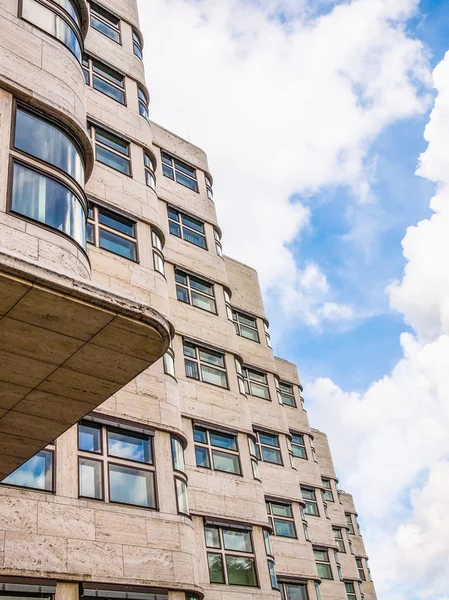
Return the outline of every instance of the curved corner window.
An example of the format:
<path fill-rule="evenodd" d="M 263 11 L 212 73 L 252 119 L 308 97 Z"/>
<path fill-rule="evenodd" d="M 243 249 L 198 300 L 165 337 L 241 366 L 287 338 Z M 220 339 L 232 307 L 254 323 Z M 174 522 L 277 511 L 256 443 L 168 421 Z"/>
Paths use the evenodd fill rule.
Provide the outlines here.
<path fill-rule="evenodd" d="M 160 273 L 165 277 L 165 262 L 163 252 L 163 248 L 162 241 L 160 235 L 156 231 L 152 230 L 152 239 L 153 255 L 153 259 L 154 269 Z"/>
<path fill-rule="evenodd" d="M 172 340 L 169 347 L 166 352 L 163 356 L 163 365 L 164 373 L 170 375 L 175 378 L 175 357 L 174 352 L 172 346 Z"/>
<path fill-rule="evenodd" d="M 132 37 L 133 39 L 133 49 L 134 55 L 135 55 L 141 60 L 143 60 L 143 45 L 140 37 L 138 33 L 133 29 Z"/>
<path fill-rule="evenodd" d="M 221 240 L 219 232 L 214 228 L 214 236 L 216 248 L 217 255 L 220 257 L 223 257 L 223 254 Z"/>
<path fill-rule="evenodd" d="M 212 182 L 210 178 L 206 175 L 205 176 L 206 188 L 207 192 L 207 196 L 210 201 L 213 201 L 213 195 Z"/>
<path fill-rule="evenodd" d="M 77 242 L 83 249 L 86 244 L 86 216 L 84 207 L 80 199 L 76 196 L 66 187 L 60 183 L 34 170 L 15 162 L 13 168 L 12 194 L 11 207 L 13 211 L 38 222 L 42 223 L 67 235 Z"/>
<path fill-rule="evenodd" d="M 148 120 L 149 118 L 148 98 L 142 88 L 139 85 L 138 90 L 138 91 L 139 114 Z"/>
<path fill-rule="evenodd" d="M 144 160 L 145 172 L 146 184 L 154 191 L 156 191 L 156 187 L 155 166 L 154 161 L 150 155 L 146 152 L 144 152 Z"/>
<path fill-rule="evenodd" d="M 14 140 L 14 148 L 39 159 L 63 171 L 74 179 L 80 186 L 84 188 L 85 178 L 84 159 L 78 146 L 61 130 L 47 121 L 18 107 L 16 113 Z"/>
<path fill-rule="evenodd" d="M 22 0 L 20 17 L 52 36 L 66 46 L 74 55 L 81 64 L 82 58 L 82 38 L 79 29 L 79 16 L 74 4 L 69 0 L 55 0 L 61 10 L 53 3 L 43 0 L 42 3 L 35 0 Z M 70 14 L 70 19 L 65 16 Z"/>

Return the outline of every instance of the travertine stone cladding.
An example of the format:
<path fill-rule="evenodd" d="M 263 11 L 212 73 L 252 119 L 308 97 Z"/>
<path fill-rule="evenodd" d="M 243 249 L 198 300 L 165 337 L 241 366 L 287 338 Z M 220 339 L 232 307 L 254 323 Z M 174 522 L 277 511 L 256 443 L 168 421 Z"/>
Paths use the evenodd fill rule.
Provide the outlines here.
<path fill-rule="evenodd" d="M 271 536 L 271 542 L 274 554 L 276 558 L 276 569 L 278 577 L 287 576 L 293 577 L 299 573 L 304 577 L 313 579 L 317 578 L 315 561 L 311 544 L 305 540 L 298 506 L 293 504 L 293 512 L 297 529 L 298 539 L 292 539 L 275 536 Z"/>
<path fill-rule="evenodd" d="M 326 434 L 316 429 L 311 429 L 314 439 L 314 444 L 316 455 L 323 477 L 328 477 L 337 480 L 337 478 L 334 467 Z"/>
<path fill-rule="evenodd" d="M 252 268 L 226 256 L 224 258 L 229 284 L 232 290 L 232 303 L 235 307 L 266 320 L 266 317 L 260 287 L 258 275 L 256 271 Z"/>
<path fill-rule="evenodd" d="M 107 2 L 103 0 L 103 2 L 98 3 L 108 10 L 116 14 L 126 21 L 133 25 L 138 29 L 139 27 L 139 16 L 138 11 L 137 2 L 128 0 L 107 0 Z"/>
<path fill-rule="evenodd" d="M 82 71 L 78 62 L 71 52 L 62 44 L 37 28 L 17 17 L 18 5 L 17 0 L 0 0 L 0 18 L 2 22 L 2 34 L 0 38 L 0 86 L 14 92 L 17 96 L 46 109 L 76 128 L 78 134 L 85 132 L 86 112 L 84 90 L 85 86 Z M 87 148 L 88 144 L 86 133 L 84 133 L 83 143 Z"/>

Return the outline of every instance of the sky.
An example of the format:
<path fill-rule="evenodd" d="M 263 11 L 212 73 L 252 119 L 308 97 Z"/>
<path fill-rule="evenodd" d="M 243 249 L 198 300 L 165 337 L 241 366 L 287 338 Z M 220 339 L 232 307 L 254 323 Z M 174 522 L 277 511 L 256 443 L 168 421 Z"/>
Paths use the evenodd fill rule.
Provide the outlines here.
<path fill-rule="evenodd" d="M 214 182 L 214 197 L 222 230 L 224 252 L 258 269 L 275 351 L 298 365 L 311 424 L 328 433 L 342 488 L 354 493 L 379 600 L 449 600 L 449 521 L 446 517 L 449 479 L 449 272 L 446 262 L 449 251 L 449 87 L 449 3 L 440 0 L 164 0 L 139 0 L 145 47 L 145 63 L 151 98 L 151 118 L 206 150 Z"/>

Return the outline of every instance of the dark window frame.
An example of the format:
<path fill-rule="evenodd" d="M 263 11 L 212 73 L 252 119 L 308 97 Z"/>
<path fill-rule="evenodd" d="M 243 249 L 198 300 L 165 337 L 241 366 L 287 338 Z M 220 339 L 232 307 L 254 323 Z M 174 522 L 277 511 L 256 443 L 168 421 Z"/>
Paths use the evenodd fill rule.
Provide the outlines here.
<path fill-rule="evenodd" d="M 248 314 L 237 309 L 232 308 L 232 319 L 235 326 L 236 332 L 238 336 L 253 342 L 260 344 L 260 336 L 258 326 L 258 319 L 256 316 Z M 244 327 L 256 333 L 256 339 L 243 335 Z M 250 325 L 247 323 L 241 322 L 241 319 L 246 319 L 249 321 L 254 321 L 254 325 Z"/>
<path fill-rule="evenodd" d="M 271 401 L 271 395 L 269 383 L 268 378 L 268 373 L 248 366 L 243 364 L 242 371 L 242 375 L 246 394 L 250 395 L 257 398 L 267 401 Z M 268 396 L 267 398 L 258 394 L 253 393 L 252 385 L 253 383 L 267 390 Z M 266 384 L 256 379 L 251 379 L 250 373 L 265 377 Z"/>
<path fill-rule="evenodd" d="M 127 107 L 126 82 L 126 75 L 109 66 L 109 65 L 87 54 L 83 54 L 83 58 L 82 67 L 87 87 L 88 86 L 94 90 L 110 98 L 119 104 Z M 111 95 L 100 89 L 94 85 L 94 76 L 123 93 L 123 102 Z M 113 81 L 106 76 L 94 70 L 95 66 L 95 62 L 100 68 L 105 67 L 118 76 L 117 79 L 122 78 L 122 85 Z"/>
<path fill-rule="evenodd" d="M 198 179 L 197 174 L 197 168 L 190 165 L 184 161 L 170 154 L 164 150 L 161 150 L 161 164 L 164 177 L 168 178 L 194 192 L 199 193 Z M 191 187 L 182 182 L 182 176 L 193 183 L 194 187 Z M 185 171 L 190 171 L 195 175 L 190 175 Z M 172 176 L 168 175 L 169 169 L 172 173 Z"/>
<path fill-rule="evenodd" d="M 119 45 L 122 45 L 121 26 L 121 19 L 116 15 L 107 9 L 97 2 L 89 1 L 89 21 L 90 25 L 93 29 L 101 34 Z M 108 35 L 104 32 L 99 29 L 92 24 L 92 11 L 94 15 L 94 18 L 103 23 L 108 27 L 113 30 L 118 34 L 118 40 Z M 108 13 L 108 18 L 96 11 L 93 7 L 97 7 L 104 13 Z M 114 24 L 114 21 L 117 21 L 117 24 Z M 109 17 L 113 17 L 112 18 L 108 20 Z"/>
<path fill-rule="evenodd" d="M 264 462 L 278 466 L 284 466 L 283 458 L 280 443 L 280 434 L 276 433 L 271 433 L 265 432 L 261 430 L 255 430 L 255 434 L 257 439 L 255 443 L 258 460 Z M 263 451 L 265 447 L 271 451 L 277 451 L 281 462 L 276 462 L 265 459 Z M 277 445 L 272 445 L 261 441 L 260 435 L 269 435 L 277 438 Z"/>
<path fill-rule="evenodd" d="M 131 142 L 126 139 L 102 126 L 91 123 L 89 126 L 95 154 L 95 160 L 105 167 L 131 178 L 133 177 L 131 154 Z M 124 161 L 128 164 L 128 172 L 124 171 L 109 164 L 98 158 L 98 148 L 101 148 L 111 154 L 116 156 Z M 97 132 L 102 132 L 107 134 L 126 144 L 127 152 L 121 152 L 101 141 L 97 139 Z"/>
<path fill-rule="evenodd" d="M 184 353 L 183 351 L 186 376 L 188 379 L 192 379 L 208 385 L 212 385 L 221 389 L 229 389 L 229 381 L 226 363 L 226 353 L 218 350 L 212 350 L 200 344 L 184 340 L 183 345 Z M 204 381 L 201 366 L 203 365 L 212 368 L 225 374 L 226 386 L 206 381 Z M 224 367 L 218 366 L 201 359 L 199 352 L 203 351 L 223 356 Z M 195 362 L 197 366 L 198 378 L 187 374 L 186 361 Z M 192 347 L 195 349 L 196 357 L 194 358 L 185 354 L 185 346 L 187 345 Z"/>
<path fill-rule="evenodd" d="M 201 221 L 195 217 L 190 217 L 188 214 L 181 211 L 168 205 L 167 205 L 169 228 L 169 233 L 180 239 L 207 251 L 208 251 L 207 239 L 206 235 L 205 222 Z M 185 229 L 192 232 L 200 237 L 204 241 L 204 245 L 198 244 L 190 240 L 185 237 Z M 192 222 L 196 221 L 199 227 L 201 226 L 202 230 L 192 228 L 183 221 L 184 217 Z M 180 236 L 174 232 L 175 227 L 179 229 Z"/>
<path fill-rule="evenodd" d="M 197 447 L 207 450 L 209 466 L 204 466 L 196 464 L 197 468 L 204 469 L 221 473 L 243 477 L 238 438 L 238 434 L 226 433 L 226 435 L 233 436 L 235 439 L 236 450 L 224 448 L 213 444 L 211 440 L 211 433 L 220 435 L 222 432 L 216 430 L 212 427 L 202 426 L 195 426 L 194 424 L 193 428 L 195 456 Z M 227 454 L 237 458 L 239 472 L 229 471 L 221 469 L 217 469 L 214 464 L 214 451 L 223 454 Z M 205 432 L 206 436 L 206 442 L 202 442 L 195 440 L 195 430 L 200 430 Z"/>
<path fill-rule="evenodd" d="M 24 463 L 21 465 L 0 482 L 0 486 L 8 487 L 16 489 L 27 490 L 35 491 L 47 494 L 56 494 L 56 447 L 54 443 L 47 445 Z M 35 487 L 16 484 L 8 483 L 5 482 L 5 479 L 14 474 L 15 472 L 23 467 L 31 460 L 42 452 L 46 452 L 51 454 L 51 489 L 46 489 Z"/>
<path fill-rule="evenodd" d="M 298 535 L 293 511 L 293 503 L 286 501 L 278 501 L 266 500 L 266 506 L 267 510 L 268 520 L 271 526 L 274 536 L 286 539 L 298 539 Z M 293 524 L 293 529 L 294 535 L 281 535 L 277 533 L 276 526 L 276 522 L 287 522 Z M 282 516 L 276 515 L 273 511 L 273 505 L 287 507 L 290 511 L 290 516 Z"/>
<path fill-rule="evenodd" d="M 305 505 L 305 511 L 306 516 L 321 517 L 320 513 L 317 496 L 316 489 L 305 485 L 300 486 L 301 491 L 302 499 Z M 315 506 L 317 513 L 312 512 L 308 512 L 307 508 L 310 506 Z M 308 492 L 313 493 L 313 499 L 309 497 L 304 497 L 303 492 Z"/>
<path fill-rule="evenodd" d="M 218 315 L 216 298 L 215 293 L 215 284 L 203 279 L 199 276 L 190 273 L 179 268 L 175 267 L 175 283 L 177 296 L 177 300 L 200 310 L 202 310 L 211 314 Z M 213 301 L 214 310 L 209 310 L 193 303 L 192 294 L 197 294 Z M 191 286 L 192 279 L 198 281 L 200 285 L 208 286 L 212 289 L 212 293 L 208 293 Z M 180 299 L 178 288 L 181 288 L 187 292 L 187 300 Z M 177 277 L 186 279 L 186 283 L 180 281 Z"/>
<path fill-rule="evenodd" d="M 93 242 L 89 239 L 86 241 L 97 248 L 129 261 L 139 264 L 139 251 L 137 233 L 137 222 L 113 210 L 100 205 L 93 202 L 89 202 L 89 210 L 87 219 L 88 229 L 90 231 L 89 224 L 92 228 L 93 234 Z M 104 247 L 100 246 L 101 238 L 100 231 L 105 231 L 134 245 L 135 249 L 135 258 L 128 257 L 124 255 Z M 127 220 L 134 225 L 134 236 L 129 235 L 103 223 L 100 222 L 100 215 L 102 211 L 115 215 L 120 219 Z"/>

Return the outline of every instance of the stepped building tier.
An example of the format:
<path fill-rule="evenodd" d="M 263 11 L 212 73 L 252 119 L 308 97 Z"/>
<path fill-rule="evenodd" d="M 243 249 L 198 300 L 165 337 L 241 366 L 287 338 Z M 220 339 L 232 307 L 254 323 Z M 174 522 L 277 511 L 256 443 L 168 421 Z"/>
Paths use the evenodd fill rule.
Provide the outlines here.
<path fill-rule="evenodd" d="M 339 489 L 326 435 L 310 427 L 296 366 L 274 355 L 256 271 L 223 254 L 213 195 L 213 182 L 205 152 L 149 120 L 149 97 L 142 60 L 144 51 L 136 0 L 112 0 L 100 3 L 77 0 L 0 0 L 0 481 L 0 600 L 16 600 L 377 600 L 352 497 Z"/>

